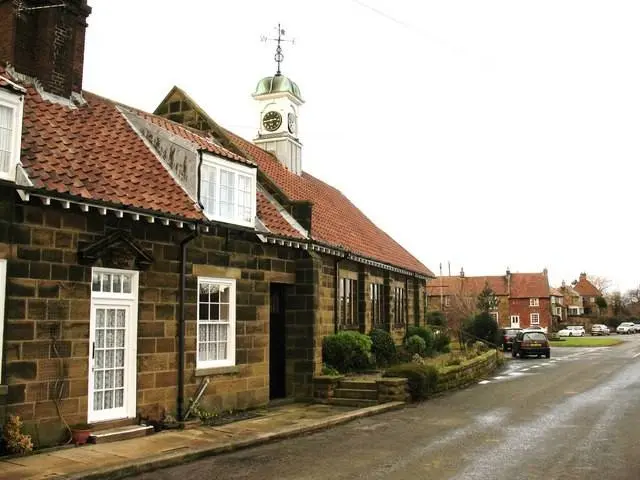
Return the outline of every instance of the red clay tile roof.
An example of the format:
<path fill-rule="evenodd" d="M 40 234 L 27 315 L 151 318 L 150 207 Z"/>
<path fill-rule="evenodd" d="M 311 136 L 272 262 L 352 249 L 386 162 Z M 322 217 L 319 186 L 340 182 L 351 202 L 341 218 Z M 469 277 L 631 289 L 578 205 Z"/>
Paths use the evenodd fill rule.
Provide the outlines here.
<path fill-rule="evenodd" d="M 286 221 L 273 204 L 259 191 L 257 193 L 257 210 L 258 216 L 265 226 L 269 229 L 271 233 L 282 236 L 292 238 L 302 239 L 304 238 L 299 231 L 292 227 L 290 223 Z"/>
<path fill-rule="evenodd" d="M 564 294 L 560 289 L 556 288 L 550 288 L 550 295 L 552 296 L 563 297 L 564 295 Z"/>
<path fill-rule="evenodd" d="M 481 293 L 487 283 L 497 296 L 503 296 L 508 294 L 506 276 L 477 276 L 471 277 L 467 276 L 463 277 L 457 276 L 441 276 L 429 281 L 427 285 L 427 292 L 428 296 L 452 295 L 460 294 L 472 296 L 476 296 Z"/>
<path fill-rule="evenodd" d="M 431 271 L 371 221 L 338 190 L 306 173 L 299 176 L 285 168 L 274 156 L 231 132 L 225 131 L 229 139 L 243 155 L 256 162 L 261 171 L 279 187 L 291 201 L 312 201 L 312 238 L 323 243 L 348 250 L 353 253 L 427 276 L 434 276 Z"/>
<path fill-rule="evenodd" d="M 544 273 L 512 273 L 511 277 L 511 298 L 545 298 L 550 296 L 550 290 L 547 277 Z"/>
<path fill-rule="evenodd" d="M 24 106 L 21 160 L 34 186 L 91 200 L 138 208 L 188 219 L 202 219 L 202 214 L 194 207 L 194 203 L 130 126 L 114 102 L 84 91 L 85 105 L 73 108 L 44 100 L 33 87 L 29 85 Z"/>
<path fill-rule="evenodd" d="M 601 293 L 586 277 L 581 275 L 579 281 L 573 287 L 575 291 L 584 297 L 596 297 L 601 295 Z"/>

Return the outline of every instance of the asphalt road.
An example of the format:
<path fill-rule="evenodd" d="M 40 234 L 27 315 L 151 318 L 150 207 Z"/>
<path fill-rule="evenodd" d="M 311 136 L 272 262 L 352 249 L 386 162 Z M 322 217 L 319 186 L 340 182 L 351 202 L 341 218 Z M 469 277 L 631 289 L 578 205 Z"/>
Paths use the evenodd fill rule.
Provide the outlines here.
<path fill-rule="evenodd" d="M 640 480 L 640 335 L 623 337 L 627 342 L 620 346 L 608 348 L 552 348 L 552 359 L 509 359 L 505 368 L 478 384 L 401 410 L 363 419 L 316 434 L 287 440 L 142 475 L 141 479 L 184 479 L 195 478 L 218 479 L 448 479 L 471 480 L 527 479 Z"/>

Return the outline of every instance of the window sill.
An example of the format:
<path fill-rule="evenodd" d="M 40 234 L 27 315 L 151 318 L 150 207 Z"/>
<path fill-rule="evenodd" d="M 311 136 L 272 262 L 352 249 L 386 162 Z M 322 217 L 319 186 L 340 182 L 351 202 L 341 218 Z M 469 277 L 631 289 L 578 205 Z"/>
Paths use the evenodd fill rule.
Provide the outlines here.
<path fill-rule="evenodd" d="M 8 385 L 0 385 L 0 397 L 8 395 Z"/>
<path fill-rule="evenodd" d="M 240 367 L 236 365 L 234 366 L 217 367 L 199 368 L 195 369 L 195 376 L 198 377 L 217 375 L 226 375 L 235 374 L 240 372 Z"/>

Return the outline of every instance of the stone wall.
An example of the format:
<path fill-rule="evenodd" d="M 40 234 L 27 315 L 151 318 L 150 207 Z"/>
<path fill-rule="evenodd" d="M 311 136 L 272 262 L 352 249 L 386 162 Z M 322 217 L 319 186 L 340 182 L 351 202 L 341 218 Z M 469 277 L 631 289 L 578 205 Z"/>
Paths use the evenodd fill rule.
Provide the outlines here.
<path fill-rule="evenodd" d="M 473 359 L 464 362 L 458 366 L 445 367 L 439 370 L 436 392 L 437 393 L 452 389 L 464 387 L 474 382 L 495 370 L 498 363 L 498 355 L 502 355 L 499 351 L 491 350 Z"/>

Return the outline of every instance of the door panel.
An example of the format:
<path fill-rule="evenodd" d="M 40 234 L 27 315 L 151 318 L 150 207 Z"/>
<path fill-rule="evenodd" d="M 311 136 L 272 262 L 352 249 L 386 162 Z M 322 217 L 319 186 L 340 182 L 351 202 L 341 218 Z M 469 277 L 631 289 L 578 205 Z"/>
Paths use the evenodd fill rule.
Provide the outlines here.
<path fill-rule="evenodd" d="M 286 336 L 285 313 L 285 290 L 286 286 L 281 284 L 271 284 L 271 291 L 270 325 L 269 334 L 270 355 L 269 360 L 269 375 L 270 399 L 283 398 L 286 396 Z"/>

